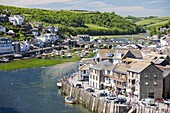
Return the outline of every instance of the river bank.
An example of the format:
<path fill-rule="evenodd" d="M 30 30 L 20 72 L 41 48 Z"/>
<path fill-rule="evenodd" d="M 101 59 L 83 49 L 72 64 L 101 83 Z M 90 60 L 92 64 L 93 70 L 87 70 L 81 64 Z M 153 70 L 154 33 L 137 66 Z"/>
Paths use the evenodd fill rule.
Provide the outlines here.
<path fill-rule="evenodd" d="M 41 59 L 35 58 L 24 60 L 20 60 L 7 63 L 1 63 L 0 66 L 0 70 L 8 71 L 11 70 L 16 70 L 30 68 L 37 68 L 42 67 L 51 66 L 64 63 L 67 62 L 76 62 L 81 59 L 79 57 L 75 57 L 73 58 L 57 58 L 45 59 Z"/>

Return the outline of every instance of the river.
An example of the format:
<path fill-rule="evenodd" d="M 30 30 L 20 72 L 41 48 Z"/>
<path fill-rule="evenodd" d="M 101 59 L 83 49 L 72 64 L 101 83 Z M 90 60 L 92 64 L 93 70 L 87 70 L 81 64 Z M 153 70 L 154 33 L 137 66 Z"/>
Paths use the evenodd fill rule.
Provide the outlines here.
<path fill-rule="evenodd" d="M 64 76 L 68 76 L 75 71 L 76 71 L 78 64 L 76 63 L 68 63 L 64 64 L 41 68 L 37 68 L 27 69 L 12 71 L 0 71 L 0 113 L 89 113 L 91 112 L 83 107 L 84 106 L 78 105 L 69 105 L 65 103 L 63 95 L 62 97 L 56 87 L 56 80 Z"/>

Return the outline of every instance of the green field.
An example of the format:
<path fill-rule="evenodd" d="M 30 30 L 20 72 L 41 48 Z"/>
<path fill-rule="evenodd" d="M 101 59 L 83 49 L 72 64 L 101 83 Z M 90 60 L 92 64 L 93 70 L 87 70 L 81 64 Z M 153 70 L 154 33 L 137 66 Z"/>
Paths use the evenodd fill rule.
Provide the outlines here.
<path fill-rule="evenodd" d="M 89 27 L 88 28 L 101 29 L 108 29 L 108 28 L 97 25 L 93 24 L 84 24 Z"/>
<path fill-rule="evenodd" d="M 164 25 L 166 23 L 170 20 L 170 17 L 157 17 L 149 19 L 144 19 L 144 18 L 140 21 L 139 21 L 134 24 L 140 25 L 146 27 L 152 27 Z"/>

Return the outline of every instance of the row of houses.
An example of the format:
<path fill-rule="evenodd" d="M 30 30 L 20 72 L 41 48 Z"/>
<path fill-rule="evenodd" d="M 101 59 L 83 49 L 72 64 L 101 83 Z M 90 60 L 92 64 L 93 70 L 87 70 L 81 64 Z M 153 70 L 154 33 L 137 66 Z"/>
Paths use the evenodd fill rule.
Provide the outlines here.
<path fill-rule="evenodd" d="M 10 29 L 6 26 L 0 26 L 0 35 L 4 37 L 8 36 L 9 37 L 14 38 L 19 35 L 17 35 L 18 29 L 20 29 L 20 33 L 23 33 L 25 37 L 32 37 L 32 41 L 33 40 L 39 41 L 39 43 L 54 43 L 60 38 L 55 34 L 58 32 L 58 27 L 54 26 L 51 26 L 43 27 L 43 23 L 39 22 L 29 23 L 31 22 L 25 22 L 25 17 L 21 15 L 11 15 L 11 13 L 8 9 L 6 12 L 6 14 L 0 14 L 0 22 L 5 22 L 16 27 L 16 29 Z M 27 42 L 19 42 L 21 46 L 21 51 L 25 51 L 28 50 L 26 46 L 28 46 L 28 44 L 24 44 Z M 6 52 L 1 51 L 1 53 L 10 53 L 10 51 Z M 44 46 L 44 44 L 40 44 L 42 45 L 40 47 Z M 4 38 L 1 39 L 4 40 Z M 35 44 L 34 46 L 36 46 Z M 3 49 L 2 47 L 1 49 Z M 22 49 L 23 48 L 25 49 Z"/>
<path fill-rule="evenodd" d="M 107 87 L 111 87 L 112 89 L 120 91 L 124 91 L 128 94 L 132 94 L 136 96 L 135 97 L 139 99 L 151 97 L 149 98 L 166 98 L 164 99 L 170 98 L 170 86 L 169 88 L 170 80 L 170 69 L 169 65 L 170 61 L 169 56 L 165 55 L 152 54 L 152 56 L 155 56 L 155 59 L 151 59 L 154 57 L 147 57 L 151 55 L 151 53 L 145 54 L 145 57 L 143 52 L 142 51 L 135 49 L 123 49 L 125 50 L 114 49 L 108 50 L 110 49 L 100 49 L 96 54 L 95 58 L 86 59 L 82 59 L 79 64 L 80 64 L 79 70 L 80 80 L 86 80 L 88 81 L 90 86 L 97 89 L 102 89 Z M 159 58 L 163 62 L 161 63 L 156 63 Z"/>

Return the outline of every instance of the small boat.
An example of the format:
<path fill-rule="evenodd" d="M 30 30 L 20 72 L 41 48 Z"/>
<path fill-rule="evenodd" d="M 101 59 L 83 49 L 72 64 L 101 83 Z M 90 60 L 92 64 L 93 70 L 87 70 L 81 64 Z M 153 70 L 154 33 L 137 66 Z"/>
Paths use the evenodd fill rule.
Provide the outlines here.
<path fill-rule="evenodd" d="M 57 87 L 60 88 L 61 88 L 62 84 L 60 81 L 57 81 Z"/>
<path fill-rule="evenodd" d="M 14 57 L 17 58 L 21 58 L 23 56 L 20 54 L 15 54 Z"/>
<path fill-rule="evenodd" d="M 75 100 L 71 97 L 66 96 L 65 98 L 65 102 L 71 104 L 75 104 Z"/>

